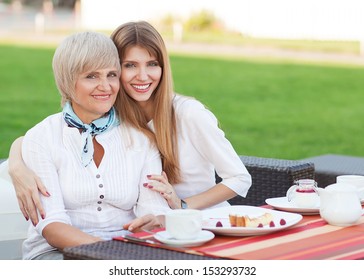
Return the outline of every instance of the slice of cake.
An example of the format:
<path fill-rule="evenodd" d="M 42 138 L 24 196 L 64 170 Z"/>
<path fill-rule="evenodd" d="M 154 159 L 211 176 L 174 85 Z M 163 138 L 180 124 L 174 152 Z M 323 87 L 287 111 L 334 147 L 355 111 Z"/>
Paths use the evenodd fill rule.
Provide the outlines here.
<path fill-rule="evenodd" d="M 229 218 L 230 224 L 233 227 L 257 227 L 266 225 L 271 224 L 269 223 L 273 221 L 273 217 L 271 213 L 265 213 L 261 215 L 256 217 L 250 218 L 249 216 L 245 215 L 229 214 Z"/>

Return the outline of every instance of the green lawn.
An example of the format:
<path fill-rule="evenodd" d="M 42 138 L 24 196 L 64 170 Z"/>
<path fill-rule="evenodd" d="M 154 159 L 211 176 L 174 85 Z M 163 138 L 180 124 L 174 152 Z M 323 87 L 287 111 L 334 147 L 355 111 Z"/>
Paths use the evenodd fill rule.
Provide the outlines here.
<path fill-rule="evenodd" d="M 284 63 L 261 63 L 249 61 L 235 61 L 181 57 L 174 57 L 172 59 L 177 91 L 190 95 L 195 96 L 207 104 L 219 119 L 223 128 L 239 154 L 292 159 L 297 159 L 327 153 L 333 153 L 364 156 L 363 133 L 364 112 L 363 108 L 364 98 L 364 68 L 353 67 L 325 66 Z"/>
<path fill-rule="evenodd" d="M 363 132 L 364 112 L 363 108 L 364 100 L 364 68 L 353 66 L 301 64 L 290 62 L 271 61 L 267 62 L 239 59 L 187 56 L 173 54 L 171 58 L 176 91 L 183 94 L 193 96 L 205 103 L 215 114 L 219 120 L 221 126 L 239 154 L 290 159 L 298 159 L 328 153 L 364 156 Z M 48 115 L 60 111 L 60 97 L 54 84 L 51 66 L 53 49 L 39 48 L 0 46 L 0 102 L 2 111 L 0 141 L 0 158 L 7 157 L 9 148 L 13 140 Z"/>

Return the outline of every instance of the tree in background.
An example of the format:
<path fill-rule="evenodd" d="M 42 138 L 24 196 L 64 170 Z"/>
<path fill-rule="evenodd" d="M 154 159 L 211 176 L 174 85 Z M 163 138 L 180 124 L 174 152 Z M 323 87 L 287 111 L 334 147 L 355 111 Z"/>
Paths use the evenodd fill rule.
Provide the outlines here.
<path fill-rule="evenodd" d="M 192 14 L 189 19 L 185 22 L 185 29 L 188 31 L 194 32 L 209 31 L 220 31 L 224 29 L 224 26 L 222 22 L 211 12 L 207 10 L 203 10 L 199 12 Z"/>

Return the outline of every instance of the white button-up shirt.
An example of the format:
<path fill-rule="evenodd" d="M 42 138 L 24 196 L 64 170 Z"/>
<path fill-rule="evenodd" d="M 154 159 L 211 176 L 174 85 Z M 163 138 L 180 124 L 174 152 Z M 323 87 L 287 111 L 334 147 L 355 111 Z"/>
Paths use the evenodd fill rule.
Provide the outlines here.
<path fill-rule="evenodd" d="M 161 174 L 161 162 L 158 150 L 151 146 L 147 138 L 140 132 L 123 124 L 95 137 L 104 149 L 104 155 L 98 169 L 93 161 L 86 167 L 82 166 L 81 159 L 81 135 L 77 128 L 68 127 L 64 121 L 61 112 L 47 118 L 28 131 L 23 139 L 22 155 L 25 162 L 41 179 L 51 196 L 47 197 L 41 196 L 42 203 L 46 212 L 46 219 L 41 219 L 36 227 L 30 226 L 27 239 L 23 245 L 23 258 L 29 259 L 42 253 L 53 249 L 42 236 L 43 228 L 53 222 L 61 222 L 72 225 L 87 233 L 107 240 L 123 233 L 122 226 L 136 217 L 151 213 L 157 215 L 165 213 L 169 208 L 164 198 L 158 193 L 143 187 L 143 183 L 148 183 L 147 174 Z"/>

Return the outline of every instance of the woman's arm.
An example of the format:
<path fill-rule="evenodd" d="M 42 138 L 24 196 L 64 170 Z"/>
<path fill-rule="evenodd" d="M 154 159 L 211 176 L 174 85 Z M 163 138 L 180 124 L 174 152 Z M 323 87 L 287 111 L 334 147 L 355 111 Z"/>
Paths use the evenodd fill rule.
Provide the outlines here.
<path fill-rule="evenodd" d="M 95 242 L 102 241 L 102 239 L 90 235 L 85 233 L 78 229 L 70 225 L 64 223 L 58 222 L 54 222 L 49 224 L 43 229 L 42 234 L 49 244 L 54 247 L 60 249 L 67 247 L 93 243 Z"/>
<path fill-rule="evenodd" d="M 20 137 L 15 140 L 11 146 L 9 154 L 9 174 L 11 177 L 16 193 L 18 201 L 19 206 L 26 220 L 30 219 L 35 226 L 38 222 L 38 219 L 37 210 L 43 219 L 46 214 L 40 200 L 39 196 L 39 192 L 45 196 L 49 196 L 50 195 L 38 176 L 31 170 L 25 166 L 21 153 L 21 149 L 23 138 L 24 137 Z"/>
<path fill-rule="evenodd" d="M 188 206 L 188 208 L 197 209 L 202 209 L 207 208 L 222 202 L 230 199 L 236 196 L 235 192 L 223 184 L 220 183 L 205 191 L 198 194 L 184 199 Z M 155 182 L 152 182 L 145 186 L 145 187 L 160 193 L 166 200 L 171 209 L 181 209 L 181 200 L 176 193 L 173 186 L 169 184 L 167 176 L 164 171 L 161 175 L 153 175 L 147 178 L 151 180 L 155 180 Z"/>
<path fill-rule="evenodd" d="M 188 206 L 188 208 L 197 209 L 204 209 L 213 206 L 222 202 L 230 199 L 236 196 L 237 194 L 232 190 L 223 184 L 219 183 L 206 191 L 190 197 L 184 199 Z"/>

